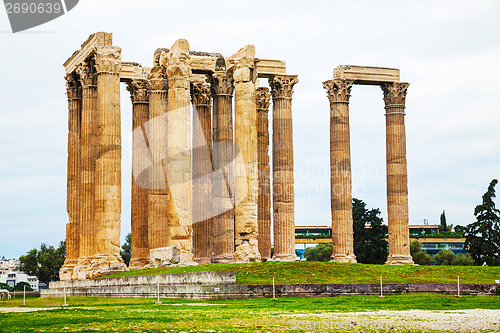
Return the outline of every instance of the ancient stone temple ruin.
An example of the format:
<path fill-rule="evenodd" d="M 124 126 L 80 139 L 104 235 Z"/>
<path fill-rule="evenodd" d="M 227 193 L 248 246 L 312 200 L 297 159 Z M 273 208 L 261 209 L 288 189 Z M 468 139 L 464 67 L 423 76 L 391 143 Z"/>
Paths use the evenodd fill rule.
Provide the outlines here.
<path fill-rule="evenodd" d="M 287 74 L 284 61 L 257 59 L 254 46 L 247 45 L 229 57 L 216 53 L 191 51 L 188 41 L 179 38 L 169 49 L 159 48 L 154 52 L 152 67 L 144 67 L 136 62 L 121 62 L 121 48 L 112 45 L 112 34 L 100 32 L 92 35 L 65 63 L 69 118 L 67 192 L 67 256 L 60 273 L 61 280 L 84 279 L 126 270 L 176 263 L 182 264 L 248 262 L 267 260 L 295 260 L 293 147 L 292 124 L 292 95 L 297 76 Z M 389 243 L 388 264 L 413 264 L 409 249 L 407 169 L 404 114 L 406 92 L 410 84 L 399 81 L 399 70 L 379 67 L 339 66 L 334 71 L 333 79 L 324 83 L 330 103 L 330 141 L 333 262 L 354 262 L 350 148 L 349 103 L 351 88 L 354 84 L 377 85 L 383 89 L 386 114 L 387 188 Z M 128 268 L 120 256 L 121 191 L 121 139 L 120 82 L 127 84 L 132 104 L 132 130 L 131 260 Z M 272 133 L 272 170 L 270 166 L 270 133 Z M 269 123 L 269 111 L 272 104 L 272 127 Z M 271 234 L 273 238 L 274 253 L 271 259 Z M 268 87 L 258 86 L 267 79 Z"/>
<path fill-rule="evenodd" d="M 131 201 L 132 253 L 130 269 L 138 269 L 150 265 L 152 254 L 167 250 L 177 254 L 179 261 L 186 263 L 214 263 L 262 261 L 271 258 L 271 228 L 273 228 L 274 259 L 295 260 L 292 117 L 292 101 L 293 87 L 298 81 L 296 75 L 287 75 L 284 61 L 259 59 L 252 44 L 244 47 L 229 57 L 216 53 L 191 51 L 187 40 L 177 40 L 169 49 L 159 48 L 154 53 L 152 67 L 144 67 L 137 63 L 121 61 L 121 48 L 112 45 L 112 34 L 100 32 L 91 35 L 65 63 L 69 117 L 67 193 L 67 209 L 69 216 L 67 227 L 67 257 L 59 273 L 62 280 L 91 278 L 128 269 L 120 256 L 121 190 L 121 143 L 120 82 L 126 83 L 133 106 L 132 197 Z M 272 171 L 269 154 L 270 131 L 272 135 Z M 272 103 L 272 131 L 267 117 Z M 269 88 L 258 85 L 268 79 Z M 274 212 L 271 216 L 271 195 Z"/>
<path fill-rule="evenodd" d="M 351 171 L 349 113 L 349 101 L 351 88 L 354 84 L 371 85 L 379 85 L 382 89 L 385 103 L 386 129 L 387 196 L 389 255 L 386 264 L 413 264 L 409 246 L 407 164 L 406 156 L 405 115 L 405 100 L 409 83 L 400 82 L 400 74 L 398 69 L 372 67 L 350 66 L 340 66 L 334 69 L 333 79 L 323 83 L 328 95 L 330 103 L 330 149 L 331 183 L 332 236 L 333 248 L 332 261 L 341 262 L 356 262 L 353 245 L 353 228 L 351 182 Z"/>

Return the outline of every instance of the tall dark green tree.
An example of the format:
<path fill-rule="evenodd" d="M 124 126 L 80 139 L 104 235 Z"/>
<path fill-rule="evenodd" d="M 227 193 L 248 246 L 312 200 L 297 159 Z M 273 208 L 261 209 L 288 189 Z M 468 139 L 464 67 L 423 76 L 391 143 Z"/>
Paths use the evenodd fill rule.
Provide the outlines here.
<path fill-rule="evenodd" d="M 447 231 L 448 229 L 446 221 L 445 211 L 444 209 L 440 216 L 440 225 L 439 227 L 440 231 Z"/>
<path fill-rule="evenodd" d="M 65 241 L 61 241 L 58 248 L 54 248 L 53 246 L 48 246 L 45 244 L 41 244 L 40 249 L 31 249 L 26 255 L 20 256 L 19 260 L 20 262 L 20 271 L 38 277 L 39 280 L 47 284 L 51 281 L 55 281 L 59 280 L 59 271 L 64 263 L 66 252 L 66 245 Z"/>
<path fill-rule="evenodd" d="M 476 206 L 474 213 L 476 221 L 464 227 L 458 226 L 455 229 L 459 232 L 463 232 L 465 238 L 465 242 L 464 246 L 471 255 L 474 260 L 476 265 L 482 265 L 485 263 L 490 266 L 495 266 L 500 265 L 500 211 L 495 207 L 494 198 L 496 197 L 495 192 L 495 187 L 498 182 L 498 179 L 493 179 L 490 184 L 487 191 L 482 198 L 482 204 Z"/>
<path fill-rule="evenodd" d="M 386 225 L 383 225 L 383 220 L 380 216 L 380 209 L 372 209 L 368 210 L 365 203 L 361 200 L 353 198 L 353 210 L 354 252 L 359 263 L 372 264 L 382 264 L 387 260 L 388 252 L 388 245 L 385 239 L 388 230 Z M 369 225 L 370 227 L 366 229 L 365 225 Z"/>
<path fill-rule="evenodd" d="M 130 233 L 126 235 L 125 242 L 122 246 L 122 249 L 120 253 L 122 258 L 127 266 L 129 265 L 131 257 L 131 233 Z"/>

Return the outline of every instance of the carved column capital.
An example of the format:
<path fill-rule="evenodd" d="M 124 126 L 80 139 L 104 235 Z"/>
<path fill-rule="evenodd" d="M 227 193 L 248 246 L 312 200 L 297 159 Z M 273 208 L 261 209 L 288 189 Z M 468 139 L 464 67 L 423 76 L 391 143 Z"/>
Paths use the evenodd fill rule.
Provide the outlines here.
<path fill-rule="evenodd" d="M 66 92 L 68 99 L 68 100 L 81 99 L 81 87 L 78 82 L 78 81 L 73 74 L 68 74 L 65 76 L 66 84 Z"/>
<path fill-rule="evenodd" d="M 232 96 L 234 89 L 234 82 L 233 77 L 225 72 L 215 73 L 212 76 L 211 81 L 212 95 L 222 96 L 220 95 Z"/>
<path fill-rule="evenodd" d="M 151 91 L 166 91 L 168 87 L 168 81 L 165 75 L 165 68 L 161 66 L 157 66 L 152 68 L 147 78 L 148 85 L 148 89 Z"/>
<path fill-rule="evenodd" d="M 210 84 L 206 83 L 193 83 L 191 86 L 191 95 L 192 103 L 196 106 L 210 106 L 212 97 L 211 96 L 211 89 Z"/>
<path fill-rule="evenodd" d="M 131 80 L 126 82 L 127 86 L 127 90 L 130 92 L 131 98 L 133 104 L 140 103 L 148 103 L 149 93 L 148 86 L 149 88 L 149 82 L 146 80 Z"/>
<path fill-rule="evenodd" d="M 97 74 L 101 73 L 120 74 L 121 66 L 121 48 L 113 46 L 105 46 L 101 47 L 98 47 L 96 53 L 94 57 L 96 65 Z"/>
<path fill-rule="evenodd" d="M 269 80 L 269 84 L 271 88 L 271 92 L 273 99 L 282 98 L 291 99 L 293 92 L 293 86 L 298 82 L 297 75 L 279 75 L 277 76 L 272 76 Z"/>
<path fill-rule="evenodd" d="M 330 104 L 335 103 L 349 103 L 350 93 L 351 89 L 354 82 L 353 80 L 339 79 L 330 80 L 323 82 L 323 87 L 327 90 L 327 94 L 330 102 Z"/>
<path fill-rule="evenodd" d="M 84 88 L 97 85 L 97 76 L 95 71 L 95 67 L 92 64 L 84 62 L 85 63 L 80 64 L 76 70 L 77 74 L 79 75 L 81 86 Z"/>
<path fill-rule="evenodd" d="M 269 88 L 264 87 L 260 87 L 256 89 L 256 96 L 257 110 L 262 111 L 268 111 L 269 109 L 270 101 L 270 97 Z"/>
<path fill-rule="evenodd" d="M 401 82 L 396 82 L 392 83 L 384 83 L 380 86 L 383 91 L 384 95 L 384 100 L 386 107 L 395 106 L 404 107 L 407 90 L 409 86 L 409 83 Z"/>

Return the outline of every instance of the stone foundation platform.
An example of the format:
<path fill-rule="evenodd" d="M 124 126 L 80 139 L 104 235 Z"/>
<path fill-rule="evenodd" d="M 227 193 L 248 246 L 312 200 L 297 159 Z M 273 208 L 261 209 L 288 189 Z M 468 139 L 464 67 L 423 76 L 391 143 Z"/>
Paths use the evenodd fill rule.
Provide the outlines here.
<path fill-rule="evenodd" d="M 187 273 L 110 278 L 51 282 L 48 290 L 41 290 L 41 297 L 63 297 L 65 292 L 67 296 L 156 298 L 160 292 L 160 298 L 211 299 L 235 299 L 273 297 L 273 285 L 237 285 L 235 272 L 197 272 L 195 273 Z M 380 295 L 380 284 L 297 284 L 295 285 L 275 285 L 276 297 L 324 297 L 348 295 Z M 383 295 L 410 293 L 420 293 L 457 294 L 457 284 L 383 284 Z M 493 284 L 462 284 L 460 288 L 460 295 L 492 295 L 498 287 Z"/>

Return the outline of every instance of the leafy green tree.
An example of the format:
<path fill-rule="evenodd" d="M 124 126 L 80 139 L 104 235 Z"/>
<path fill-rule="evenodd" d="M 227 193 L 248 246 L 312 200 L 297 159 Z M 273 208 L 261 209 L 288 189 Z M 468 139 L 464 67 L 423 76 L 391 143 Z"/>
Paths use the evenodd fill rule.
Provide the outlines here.
<path fill-rule="evenodd" d="M 435 255 L 434 256 L 434 260 L 436 265 L 453 265 L 455 259 L 455 255 L 453 251 L 449 250 L 441 250 L 440 252 Z"/>
<path fill-rule="evenodd" d="M 495 266 L 500 265 L 500 211 L 496 209 L 494 201 L 495 195 L 495 187 L 499 180 L 493 179 L 490 184 L 487 191 L 482 198 L 482 204 L 476 206 L 474 213 L 476 221 L 464 227 L 458 225 L 455 229 L 459 232 L 462 232 L 466 240 L 465 241 L 464 247 L 474 260 L 476 265 L 483 265 L 484 263 L 490 266 Z"/>
<path fill-rule="evenodd" d="M 388 245 L 385 237 L 388 231 L 386 225 L 383 225 L 383 220 L 380 216 L 380 209 L 374 209 L 368 210 L 365 203 L 361 199 L 352 198 L 353 214 L 353 228 L 354 254 L 355 252 L 357 262 L 368 264 L 383 264 L 387 260 L 388 252 Z M 370 227 L 366 229 L 365 225 L 370 225 Z"/>
<path fill-rule="evenodd" d="M 453 251 L 449 250 L 442 250 L 434 256 L 434 260 L 436 265 L 442 265 L 465 266 L 470 266 L 474 265 L 474 260 L 469 253 L 465 254 L 460 253 L 455 255 Z"/>
<path fill-rule="evenodd" d="M 122 246 L 122 249 L 120 253 L 122 258 L 127 266 L 129 265 L 131 257 L 131 233 L 130 233 L 126 235 L 125 242 Z"/>
<path fill-rule="evenodd" d="M 26 282 L 22 281 L 22 282 L 17 283 L 14 289 L 16 290 L 14 291 L 24 291 L 24 287 L 26 287 L 25 291 L 33 291 L 30 284 Z"/>
<path fill-rule="evenodd" d="M 0 283 L 0 289 L 4 289 L 10 292 L 13 291 L 13 288 L 10 286 L 4 283 Z"/>
<path fill-rule="evenodd" d="M 45 244 L 41 244 L 40 250 L 34 249 L 31 250 L 25 255 L 19 257 L 20 265 L 19 270 L 30 275 L 36 276 L 41 281 L 47 284 L 51 281 L 55 281 L 59 280 L 59 271 L 64 263 L 66 252 L 66 245 L 65 241 L 61 241 L 57 249 L 52 246 L 48 246 Z"/>
<path fill-rule="evenodd" d="M 433 258 L 429 254 L 424 251 L 421 251 L 421 243 L 417 240 L 413 240 L 410 244 L 410 253 L 412 257 L 415 264 L 422 265 L 431 265 L 433 262 Z"/>
<path fill-rule="evenodd" d="M 309 261 L 329 261 L 332 254 L 332 244 L 333 243 L 330 242 L 326 243 L 321 243 L 314 247 L 310 247 L 306 249 L 304 253 L 304 257 Z"/>
<path fill-rule="evenodd" d="M 453 265 L 458 266 L 473 266 L 475 262 L 474 261 L 474 260 L 470 254 L 471 253 L 462 254 L 464 253 L 460 253 L 455 255 L 455 258 L 453 262 Z"/>

